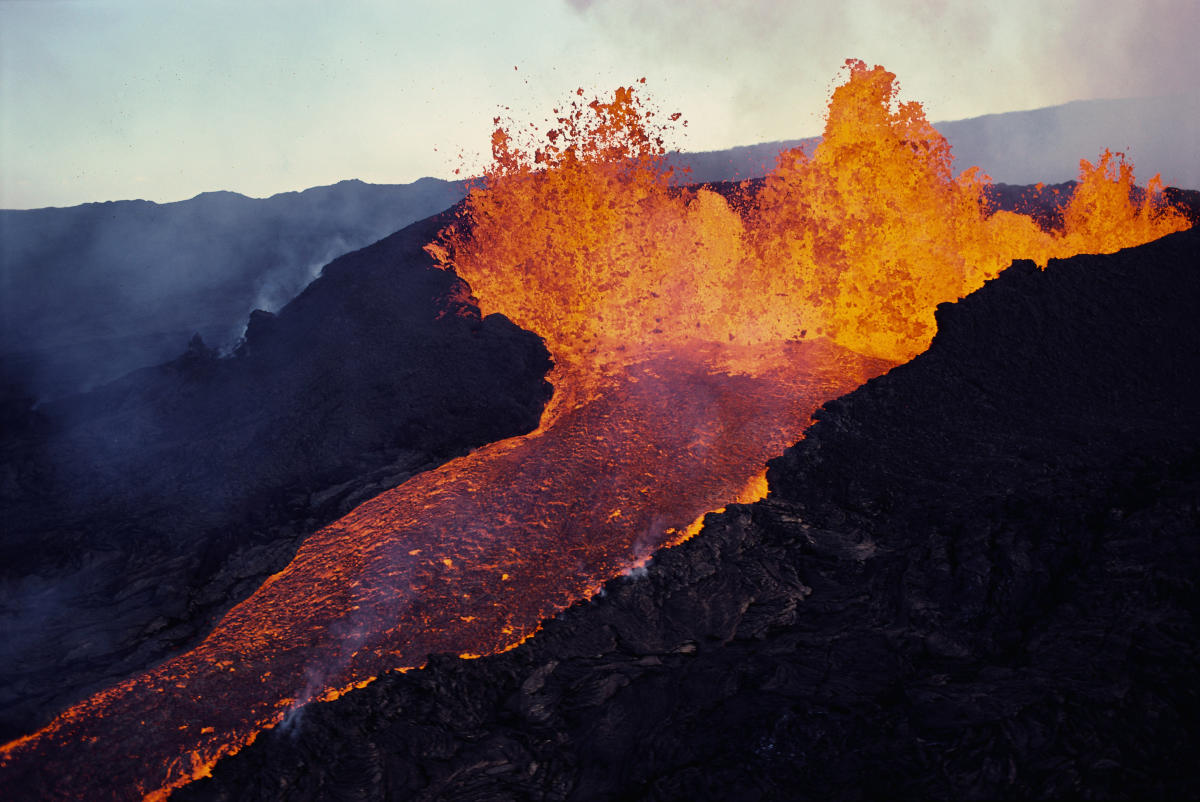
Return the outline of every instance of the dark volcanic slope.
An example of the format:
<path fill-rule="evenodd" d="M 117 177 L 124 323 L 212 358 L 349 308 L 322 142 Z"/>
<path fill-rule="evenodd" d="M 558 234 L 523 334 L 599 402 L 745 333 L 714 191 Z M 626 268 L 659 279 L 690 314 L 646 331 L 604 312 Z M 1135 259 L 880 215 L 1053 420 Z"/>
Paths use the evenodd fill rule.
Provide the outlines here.
<path fill-rule="evenodd" d="M 657 557 L 645 577 L 614 579 L 603 597 L 573 607 L 513 652 L 480 660 L 434 659 L 426 670 L 387 677 L 332 704 L 310 706 L 298 727 L 273 732 L 217 767 L 215 778 L 182 789 L 182 799 L 731 799 L 1054 796 L 1187 797 L 1199 779 L 1197 581 L 1200 570 L 1200 230 L 1108 256 L 1073 258 L 1040 272 L 1021 262 L 963 302 L 939 310 L 940 333 L 929 352 L 825 408 L 806 439 L 771 464 L 769 500 L 710 517 L 702 535 Z"/>
<path fill-rule="evenodd" d="M 139 371 L 93 392 L 30 410 L 14 404 L 4 411 L 5 438 L 0 445 L 0 509 L 4 522 L 0 546 L 0 741 L 21 734 L 88 690 L 106 686 L 194 640 L 222 612 L 287 563 L 300 538 L 364 500 L 474 446 L 534 429 L 550 388 L 542 379 L 551 364 L 541 340 L 495 315 L 481 321 L 462 281 L 434 267 L 421 247 L 433 239 L 442 218 L 435 216 L 327 265 L 322 275 L 277 315 L 254 314 L 243 346 L 231 358 L 219 358 L 199 342 L 175 362 Z"/>
<path fill-rule="evenodd" d="M 252 308 L 275 311 L 297 295 L 332 258 L 369 244 L 413 222 L 445 209 L 463 196 L 466 184 L 428 178 L 404 185 L 375 185 L 351 181 L 258 199 L 230 192 L 208 192 L 186 201 L 162 204 L 139 200 L 84 204 L 76 207 L 0 211 L 0 384 L 18 384 L 36 397 L 59 397 L 110 381 L 134 369 L 160 363 L 180 353 L 192 333 L 199 331 L 210 344 L 222 347 L 235 343 Z"/>

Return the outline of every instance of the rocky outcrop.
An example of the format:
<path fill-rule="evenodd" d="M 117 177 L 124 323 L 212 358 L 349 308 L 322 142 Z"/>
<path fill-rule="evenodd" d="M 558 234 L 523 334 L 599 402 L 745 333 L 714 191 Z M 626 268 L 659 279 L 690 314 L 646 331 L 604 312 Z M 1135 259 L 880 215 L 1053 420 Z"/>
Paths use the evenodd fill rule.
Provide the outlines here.
<path fill-rule="evenodd" d="M 1200 539 L 1200 230 L 1107 256 L 1078 256 L 1041 270 L 1020 262 L 964 301 L 938 308 L 939 333 L 928 352 L 824 408 L 804 439 L 770 465 L 768 499 L 709 517 L 700 536 L 657 555 L 644 575 L 615 578 L 600 597 L 571 607 L 514 651 L 473 661 L 436 655 L 423 670 L 387 676 L 330 704 L 311 705 L 285 730 L 273 730 L 176 795 L 181 799 L 330 799 L 496 800 L 1098 797 L 1177 798 L 1195 793 L 1200 717 L 1194 681 L 1200 662 L 1197 616 Z"/>
<path fill-rule="evenodd" d="M 7 427 L 0 453 L 0 495 L 4 521 L 0 563 L 0 740 L 22 735 L 85 693 L 105 687 L 198 639 L 218 616 L 287 564 L 303 536 L 364 500 L 473 447 L 534 429 L 550 390 L 543 378 L 551 363 L 541 340 L 497 315 L 481 319 L 462 280 L 435 268 L 423 250 L 444 220 L 435 216 L 328 264 L 320 277 L 277 314 L 252 314 L 244 341 L 235 354 L 223 359 L 197 335 L 179 359 L 129 375 L 94 392 L 31 408 L 29 397 L 14 393 L 0 405 Z"/>

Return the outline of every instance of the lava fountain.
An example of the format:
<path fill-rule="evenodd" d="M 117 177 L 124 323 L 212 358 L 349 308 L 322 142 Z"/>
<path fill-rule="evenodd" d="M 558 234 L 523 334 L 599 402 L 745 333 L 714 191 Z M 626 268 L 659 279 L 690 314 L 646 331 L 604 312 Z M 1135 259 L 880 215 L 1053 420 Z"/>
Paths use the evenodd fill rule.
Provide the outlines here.
<path fill-rule="evenodd" d="M 306 539 L 291 564 L 227 614 L 201 645 L 65 710 L 46 727 L 0 749 L 0 785 L 52 798 L 164 796 L 312 700 L 333 698 L 389 670 L 420 667 L 433 652 L 475 657 L 510 648 L 537 630 L 540 622 L 691 531 L 700 515 L 729 501 L 761 497 L 764 462 L 800 437 L 814 409 L 925 347 L 933 333 L 933 307 L 969 292 L 1017 257 L 1044 260 L 1084 250 L 1109 251 L 1185 227 L 1182 216 L 1160 206 L 1157 180 L 1134 192 L 1132 172 L 1118 155 L 1083 165 L 1080 187 L 1066 208 L 1063 230 L 1045 232 L 1026 216 L 991 211 L 984 201 L 986 178 L 973 169 L 953 178 L 947 146 L 915 103 L 897 104 L 895 75 L 849 61 L 847 81 L 833 93 L 823 142 L 812 155 L 788 151 L 765 181 L 725 189 L 673 188 L 663 158 L 671 116 L 660 125 L 632 87 L 619 88 L 611 99 L 584 101 L 582 89 L 531 145 L 497 122 L 493 165 L 467 198 L 460 218 L 427 247 L 433 261 L 466 277 L 485 312 L 499 311 L 544 336 L 555 358 L 555 395 L 536 432 L 484 447 L 382 494 Z"/>

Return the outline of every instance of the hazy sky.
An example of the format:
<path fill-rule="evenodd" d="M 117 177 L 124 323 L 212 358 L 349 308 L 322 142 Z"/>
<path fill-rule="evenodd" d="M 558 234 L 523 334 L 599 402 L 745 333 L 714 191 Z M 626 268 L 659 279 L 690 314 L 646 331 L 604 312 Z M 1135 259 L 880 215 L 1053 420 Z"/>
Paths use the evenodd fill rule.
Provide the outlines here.
<path fill-rule="evenodd" d="M 856 57 L 898 73 L 905 98 L 923 101 L 932 120 L 955 119 L 1087 98 L 1158 95 L 1191 89 L 1200 68 L 1200 3 L 1195 0 L 963 0 L 683 1 L 563 0 L 401 2 L 208 0 L 0 0 L 0 208 L 23 208 L 135 197 L 168 202 L 219 188 L 260 196 L 353 178 L 385 183 L 407 182 L 425 175 L 449 177 L 457 166 L 478 167 L 498 106 L 511 106 L 513 116 L 539 121 L 577 85 L 596 93 L 646 77 L 646 92 L 665 111 L 681 111 L 690 123 L 678 146 L 699 151 L 819 133 L 824 103 L 845 58 Z"/>

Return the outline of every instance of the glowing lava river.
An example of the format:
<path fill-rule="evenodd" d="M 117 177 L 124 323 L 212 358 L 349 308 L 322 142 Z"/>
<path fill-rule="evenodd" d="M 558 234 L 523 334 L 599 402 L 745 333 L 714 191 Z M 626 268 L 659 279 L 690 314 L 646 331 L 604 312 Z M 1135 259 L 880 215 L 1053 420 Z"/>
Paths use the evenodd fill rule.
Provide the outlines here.
<path fill-rule="evenodd" d="M 679 539 L 695 518 L 758 485 L 765 462 L 798 438 L 815 408 L 889 367 L 823 341 L 778 346 L 763 354 L 770 367 L 755 375 L 725 373 L 709 359 L 665 355 L 618 370 L 584 399 L 560 392 L 539 431 L 492 444 L 382 494 L 306 540 L 290 565 L 229 613 L 200 646 L 68 709 L 42 731 L 7 746 L 0 783 L 39 788 L 60 798 L 128 798 L 177 787 L 311 698 L 331 698 L 388 670 L 421 666 L 429 653 L 486 654 L 509 648 L 534 632 L 540 622 L 639 562 L 666 542 Z"/>

